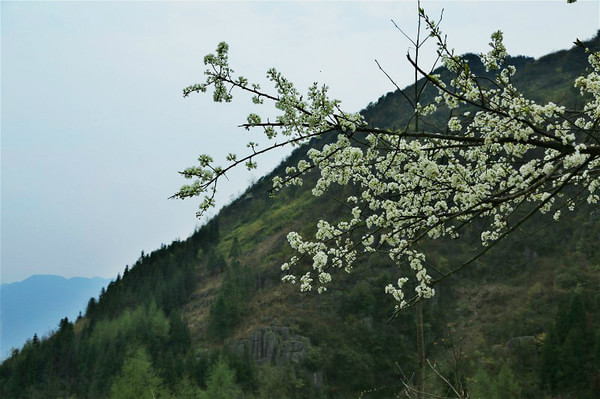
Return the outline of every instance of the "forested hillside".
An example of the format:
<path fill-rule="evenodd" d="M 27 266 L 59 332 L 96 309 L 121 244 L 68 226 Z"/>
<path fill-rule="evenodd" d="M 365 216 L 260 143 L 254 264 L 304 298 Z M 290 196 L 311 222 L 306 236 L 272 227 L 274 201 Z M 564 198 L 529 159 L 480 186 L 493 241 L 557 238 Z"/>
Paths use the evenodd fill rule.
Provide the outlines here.
<path fill-rule="evenodd" d="M 285 238 L 291 229 L 310 236 L 316 226 L 306 222 L 340 217 L 342 204 L 313 196 L 308 188 L 317 176 L 310 175 L 303 186 L 288 187 L 270 198 L 271 177 L 265 176 L 185 241 L 176 241 L 138 259 L 103 290 L 98 300 L 90 300 L 83 318 L 57 321 L 57 332 L 47 337 L 35 337 L 0 365 L 0 396 L 8 398 L 124 398 L 128 397 L 223 398 L 392 398 L 404 389 L 402 381 L 413 381 L 416 368 L 416 337 L 414 313 L 408 308 L 389 321 L 395 307 L 383 287 L 396 276 L 387 256 L 371 256 L 359 261 L 352 273 L 341 278 L 324 294 L 299 293 L 296 286 L 281 283 L 280 265 L 293 255 Z M 600 209 L 583 206 L 556 222 L 545 216 L 535 217 L 476 262 L 436 287 L 437 295 L 424 304 L 426 354 L 432 365 L 426 376 L 426 391 L 446 397 L 456 397 L 438 373 L 453 386 L 469 392 L 471 398 L 600 398 Z M 572 80 L 586 68 L 586 54 L 578 47 L 534 60 L 523 56 L 511 59 L 518 68 L 514 84 L 535 100 L 576 105 L 580 99 Z M 412 111 L 399 93 L 393 92 L 381 97 L 362 112 L 372 126 L 391 127 L 405 124 Z M 425 243 L 436 264 L 452 263 L 475 250 L 466 239 L 458 243 L 448 239 Z M 272 173 L 280 175 L 287 166 L 297 164 L 309 146 L 300 147 Z M 353 187 L 338 186 L 330 192 L 332 197 L 347 197 Z M 472 69 L 485 73 L 476 56 L 468 56 Z M 586 44 L 593 49 L 600 49 L 600 35 Z M 470 229 L 474 242 L 481 232 L 475 224 Z M 326 137 L 309 145 L 320 146 L 330 138 Z"/>

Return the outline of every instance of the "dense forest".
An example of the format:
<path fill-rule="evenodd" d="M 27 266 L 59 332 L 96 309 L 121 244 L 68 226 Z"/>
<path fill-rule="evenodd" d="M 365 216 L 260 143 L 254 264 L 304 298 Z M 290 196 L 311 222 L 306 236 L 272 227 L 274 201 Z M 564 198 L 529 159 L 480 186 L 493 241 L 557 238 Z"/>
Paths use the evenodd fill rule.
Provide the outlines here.
<path fill-rule="evenodd" d="M 414 315 L 409 308 L 390 321 L 394 308 L 383 288 L 392 277 L 389 259 L 384 255 L 367 257 L 325 294 L 300 294 L 294 286 L 281 284 L 280 265 L 292 254 L 284 237 L 291 229 L 308 235 L 316 228 L 305 221 L 340 215 L 339 203 L 315 198 L 305 186 L 288 187 L 273 197 L 268 194 L 272 176 L 265 176 L 184 241 L 176 241 L 138 259 L 101 292 L 98 300 L 91 298 L 81 318 L 60 320 L 54 333 L 45 337 L 35 336 L 0 365 L 0 396 L 7 398 L 316 398 L 393 398 L 404 389 L 402 382 L 413 380 L 416 368 Z M 466 270 L 444 281 L 435 297 L 424 305 L 426 353 L 431 365 L 426 376 L 427 392 L 446 397 L 455 397 L 445 380 L 476 398 L 600 398 L 600 209 L 582 206 L 557 223 L 544 216 L 537 216 Z M 586 54 L 577 47 L 540 58 L 515 57 L 510 60 L 518 69 L 514 83 L 530 98 L 576 106 L 581 100 L 572 80 L 586 69 Z M 390 128 L 405 123 L 412 110 L 399 92 L 390 92 L 361 112 L 371 125 Z M 425 244 L 437 263 L 452 262 L 473 251 L 468 241 L 435 240 Z M 299 148 L 272 173 L 279 174 L 304 156 L 309 146 L 322 146 L 331 136 Z M 354 188 L 341 186 L 331 191 L 333 197 L 347 196 Z M 486 74 L 477 57 L 467 55 L 472 69 Z M 600 50 L 600 34 L 587 43 L 589 48 Z M 473 238 L 479 235 L 478 225 L 472 225 Z"/>

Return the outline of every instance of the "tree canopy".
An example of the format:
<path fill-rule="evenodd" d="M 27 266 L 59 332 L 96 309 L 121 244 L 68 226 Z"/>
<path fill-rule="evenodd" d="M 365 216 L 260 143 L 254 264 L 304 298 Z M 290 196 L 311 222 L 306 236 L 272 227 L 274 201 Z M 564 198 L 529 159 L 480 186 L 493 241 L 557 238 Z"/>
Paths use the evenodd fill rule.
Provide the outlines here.
<path fill-rule="evenodd" d="M 121 372 L 114 382 L 111 387 L 111 399 L 123 399 L 154 398 L 167 397 L 163 384 L 153 367 L 150 357 L 144 348 L 138 347 L 130 351 L 123 364 Z"/>

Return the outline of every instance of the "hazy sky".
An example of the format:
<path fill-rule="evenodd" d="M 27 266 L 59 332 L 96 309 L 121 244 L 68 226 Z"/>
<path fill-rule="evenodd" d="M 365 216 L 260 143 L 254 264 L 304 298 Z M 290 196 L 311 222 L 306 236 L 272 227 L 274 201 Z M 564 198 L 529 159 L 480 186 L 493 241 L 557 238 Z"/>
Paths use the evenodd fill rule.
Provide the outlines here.
<path fill-rule="evenodd" d="M 213 104 L 209 95 L 182 98 L 181 89 L 202 80 L 204 55 L 214 50 L 219 41 L 228 41 L 234 71 L 266 86 L 265 71 L 274 65 L 303 89 L 314 81 L 326 82 L 348 110 L 357 111 L 393 88 L 374 62 L 376 58 L 402 87 L 411 82 L 411 70 L 404 59 L 410 44 L 390 22 L 390 18 L 411 35 L 416 29 L 416 1 L 376 2 L 358 2 L 11 2 L 1 1 L 1 282 L 10 283 L 34 274 L 113 277 L 138 258 L 141 250 L 149 252 L 177 238 L 185 239 L 200 222 L 194 216 L 198 201 L 167 200 L 185 181 L 176 172 L 194 164 L 199 153 L 210 153 L 219 161 L 229 152 L 243 153 L 248 140 L 259 141 L 260 135 L 235 128 L 255 107 L 240 97 L 232 104 Z M 486 52 L 490 34 L 499 28 L 505 32 L 505 42 L 510 53 L 536 56 L 571 47 L 574 39 L 590 39 L 600 27 L 599 1 L 582 1 L 569 5 L 564 1 L 466 1 L 422 2 L 425 9 L 435 18 L 445 8 L 442 27 L 457 52 Z M 285 151 L 259 163 L 259 170 L 250 174 L 242 169 L 221 186 L 220 204 L 226 203 L 256 178 L 274 167 Z"/>

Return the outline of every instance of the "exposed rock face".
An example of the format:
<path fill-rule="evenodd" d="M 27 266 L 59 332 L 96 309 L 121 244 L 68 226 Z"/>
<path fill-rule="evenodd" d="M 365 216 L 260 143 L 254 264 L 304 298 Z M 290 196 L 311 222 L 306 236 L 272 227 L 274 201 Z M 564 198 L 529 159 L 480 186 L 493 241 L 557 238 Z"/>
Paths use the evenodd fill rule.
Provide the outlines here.
<path fill-rule="evenodd" d="M 249 338 L 235 341 L 229 345 L 230 349 L 235 353 L 239 355 L 250 354 L 252 359 L 259 365 L 269 364 L 279 367 L 291 366 L 298 371 L 305 374 L 310 384 L 318 390 L 322 390 L 324 383 L 324 376 L 322 370 L 310 371 L 303 367 L 303 363 L 307 359 L 309 350 L 311 346 L 309 338 L 301 335 L 295 334 L 289 327 L 279 326 L 270 326 L 266 327 L 260 327 L 253 330 Z"/>
<path fill-rule="evenodd" d="M 242 354 L 246 352 L 251 354 L 253 360 L 259 363 L 268 363 L 279 366 L 288 364 L 299 365 L 306 359 L 310 345 L 310 340 L 306 337 L 294 334 L 288 327 L 274 326 L 268 327 L 261 327 L 254 330 L 249 338 L 237 341 L 231 345 L 232 350 L 238 354 Z"/>

